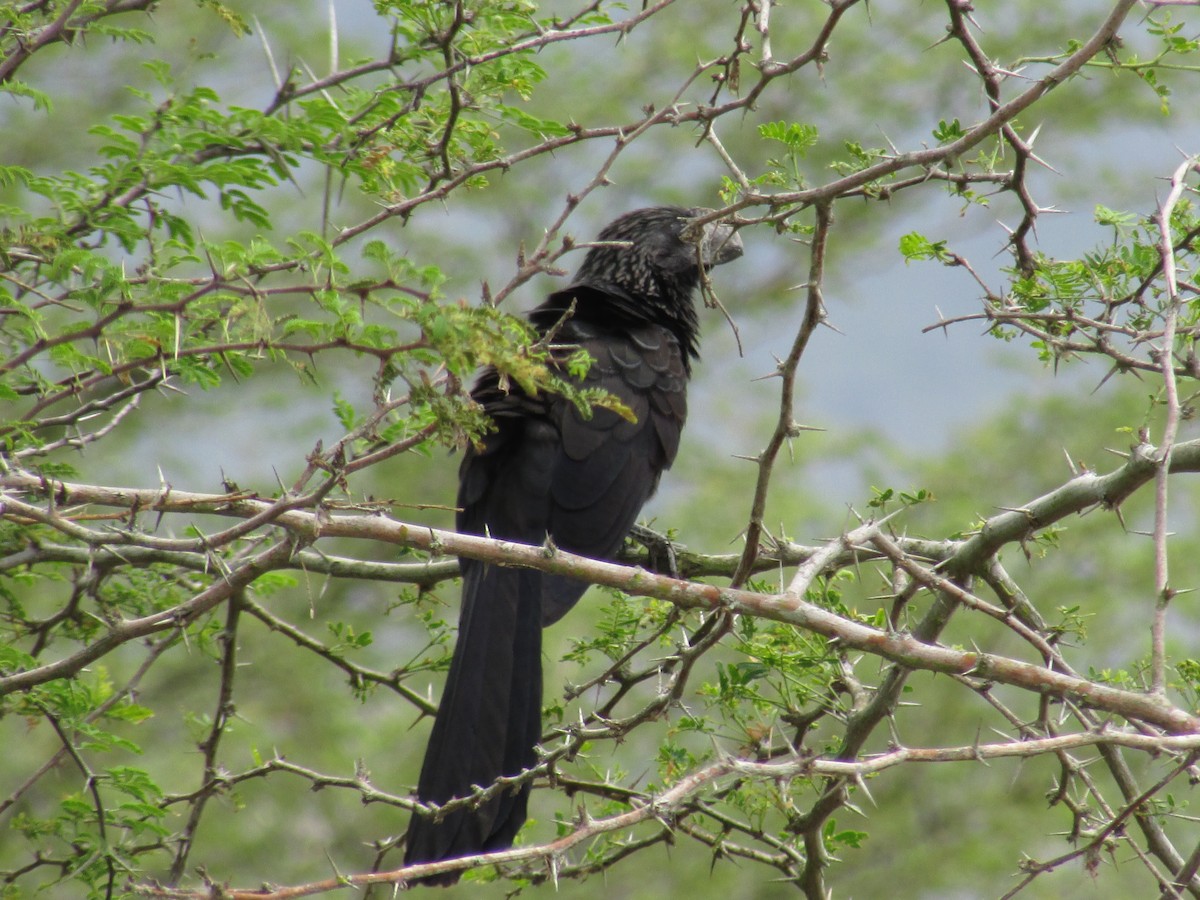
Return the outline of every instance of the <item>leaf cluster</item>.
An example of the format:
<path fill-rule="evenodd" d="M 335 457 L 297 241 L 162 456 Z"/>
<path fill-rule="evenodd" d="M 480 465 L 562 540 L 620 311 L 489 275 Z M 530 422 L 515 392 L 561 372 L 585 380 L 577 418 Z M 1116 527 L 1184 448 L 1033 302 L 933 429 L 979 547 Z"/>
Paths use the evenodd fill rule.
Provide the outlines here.
<path fill-rule="evenodd" d="M 800 12 L 757 2 L 713 8 L 712 56 L 663 57 L 642 98 L 582 122 L 572 108 L 571 54 L 642 52 L 633 41 L 674 35 L 683 3 L 542 5 L 526 0 L 374 1 L 375 52 L 344 48 L 334 25 L 324 75 L 281 50 L 271 15 L 209 0 L 189 10 L 247 47 L 258 41 L 268 94 L 254 100 L 203 51 L 188 64 L 152 52 L 164 7 L 90 1 L 7 5 L 0 30 L 0 90 L 52 123 L 59 100 L 25 64 L 50 52 L 84 55 L 106 40 L 147 54 L 119 112 L 91 111 L 76 156 L 0 164 L 0 717 L 13 774 L 0 793 L 0 892 L 71 889 L 93 895 L 208 896 L 235 881 L 260 884 L 263 897 L 407 884 L 395 863 L 397 817 L 411 810 L 420 721 L 435 709 L 427 678 L 445 668 L 454 633 L 448 598 L 458 555 L 588 579 L 610 589 L 601 608 L 552 653 L 567 689 L 550 691 L 539 765 L 446 806 L 467 806 L 528 781 L 540 817 L 502 866 L 477 866 L 467 889 L 532 890 L 549 881 L 619 877 L 628 859 L 686 843 L 725 878 L 755 870 L 813 899 L 883 843 L 888 829 L 845 824 L 889 784 L 883 773 L 1011 759 L 1054 768 L 1048 796 L 1066 847 L 1023 862 L 1015 894 L 1080 860 L 1091 874 L 1108 853 L 1140 860 L 1135 877 L 1167 896 L 1200 893 L 1179 784 L 1196 763 L 1198 665 L 1167 642 L 1167 616 L 1183 594 L 1166 505 L 1182 475 L 1200 470 L 1200 445 L 1187 434 L 1196 395 L 1200 219 L 1191 200 L 1197 169 L 1183 166 L 1153 215 L 1096 208 L 1111 241 L 1073 260 L 1038 247 L 1034 113 L 1048 94 L 1077 89 L 1087 68 L 1147 85 L 1163 110 L 1200 44 L 1162 10 L 1133 25 L 1128 0 L 1054 44 L 1063 51 L 1000 63 L 966 4 L 949 3 L 914 59 L 941 40 L 977 108 L 937 104 L 905 150 L 888 139 L 850 138 L 796 101 L 795 83 L 838 63 L 830 48 L 867 26 L 866 3 L 841 0 Z M 504 301 L 579 246 L 564 233 L 569 216 L 653 135 L 687 134 L 692 160 L 720 166 L 721 213 L 749 234 L 784 234 L 796 332 L 773 368 L 774 410 L 746 497 L 705 513 L 742 539 L 736 553 L 701 554 L 641 529 L 622 566 L 436 529 L 448 511 L 424 461 L 480 438 L 491 425 L 463 387 L 479 367 L 494 368 L 501 386 L 633 414 L 612 397 L 577 387 L 591 359 L 539 337 Z M 827 309 L 835 246 L 859 247 L 840 215 L 928 191 L 963 213 L 995 202 L 1018 217 L 999 242 L 1007 264 L 990 280 L 951 239 L 905 222 L 899 255 L 961 270 L 982 300 L 966 320 L 1056 366 L 1086 355 L 1145 378 L 1152 400 L 1129 455 L 1106 474 L 1091 466 L 996 505 L 974 492 L 924 536 L 908 526 L 954 496 L 945 470 L 925 488 L 875 487 L 858 514 L 827 513 L 829 539 L 804 547 L 767 517 L 768 499 L 788 496 L 782 465 L 799 438 L 797 380 Z M 511 180 L 529 203 L 561 158 L 586 161 L 559 213 L 476 303 L 452 293 L 458 258 L 417 236 L 428 210 L 494 203 Z M 130 487 L 104 477 L 147 439 L 178 443 L 177 422 L 218 406 L 202 455 L 284 434 L 307 397 L 322 396 L 333 438 L 307 433 L 272 487 L 240 487 L 231 471 L 214 493 L 145 473 Z M 1150 602 L 1151 647 L 1092 655 L 1095 584 L 1117 591 L 1113 568 Z M 1153 550 L 1094 560 L 1067 521 L 1084 513 L 1152 534 Z M 297 822 L 314 829 L 339 871 L 331 878 L 314 852 L 280 858 Z M 1043 455 L 1033 436 L 1005 452 L 1014 477 Z M 1029 572 L 1058 564 L 1072 574 L 1048 587 Z M 283 411 L 262 401 L 282 383 Z"/>

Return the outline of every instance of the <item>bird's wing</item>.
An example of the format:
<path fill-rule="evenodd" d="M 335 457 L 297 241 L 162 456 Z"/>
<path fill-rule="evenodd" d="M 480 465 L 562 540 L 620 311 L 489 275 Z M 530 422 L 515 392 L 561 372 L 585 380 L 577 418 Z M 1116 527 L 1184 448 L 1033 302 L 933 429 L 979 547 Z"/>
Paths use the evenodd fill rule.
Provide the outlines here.
<path fill-rule="evenodd" d="M 686 373 L 682 350 L 672 331 L 651 323 L 613 329 L 574 319 L 563 328 L 559 340 L 584 348 L 594 360 L 581 385 L 602 390 L 618 399 L 632 416 L 596 406 L 589 417 L 564 397 L 529 397 L 515 390 L 502 392 L 493 373 L 482 378 L 474 393 L 498 426 L 464 460 L 460 481 L 459 530 L 537 544 L 548 537 L 561 549 L 601 559 L 615 555 L 642 507 L 657 486 L 660 473 L 674 460 L 686 414 Z M 551 575 L 543 579 L 542 614 L 546 625 L 557 620 L 579 599 L 587 585 L 573 579 Z"/>

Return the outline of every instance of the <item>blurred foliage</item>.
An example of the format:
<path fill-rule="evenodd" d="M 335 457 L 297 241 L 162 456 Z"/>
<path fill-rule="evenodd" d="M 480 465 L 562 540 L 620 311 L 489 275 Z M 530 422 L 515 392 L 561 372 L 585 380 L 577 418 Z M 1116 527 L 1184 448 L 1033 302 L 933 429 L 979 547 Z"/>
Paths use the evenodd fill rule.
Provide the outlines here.
<path fill-rule="evenodd" d="M 1077 53 L 1104 13 L 1086 5 L 1024 3 L 975 11 L 992 68 L 981 64 L 962 4 L 638 4 L 380 0 L 367 4 L 197 3 L 85 3 L 6 4 L 0 36 L 0 89 L 9 95 L 0 182 L 0 449 L 5 491 L 0 533 L 0 686 L 0 720 L 6 772 L 0 792 L 0 896 L 99 896 L 307 881 L 394 867 L 438 680 L 453 647 L 456 589 L 439 555 L 356 538 L 320 540 L 279 527 L 285 506 L 331 517 L 358 512 L 449 528 L 455 450 L 489 427 L 462 387 L 479 366 L 494 365 L 510 383 L 604 405 L 565 377 L 587 362 L 540 343 L 514 311 L 574 264 L 573 245 L 616 209 L 661 202 L 736 206 L 751 255 L 734 277 L 746 361 L 735 361 L 731 329 L 711 335 L 684 450 L 651 514 L 681 561 L 726 584 L 756 514 L 765 536 L 748 591 L 777 595 L 795 575 L 786 547 L 828 540 L 870 515 L 896 512 L 894 537 L 962 544 L 988 520 L 1059 488 L 1077 472 L 1115 469 L 1105 452 L 1159 440 L 1175 412 L 1180 444 L 1194 435 L 1197 216 L 1186 196 L 1171 211 L 1180 289 L 1168 290 L 1152 201 L 1125 158 L 1095 153 L 1095 142 L 1190 115 L 1197 43 L 1190 9 L 1165 7 L 1130 23 L 1060 88 L 964 152 L 888 169 L 899 154 L 964 142 L 988 113 L 988 89 L 1016 93 Z M 547 747 L 556 752 L 554 780 L 538 779 L 525 846 L 570 834 L 581 821 L 636 809 L 714 762 L 866 759 L 896 746 L 946 748 L 1091 727 L 1075 709 L 1022 688 L 915 670 L 879 718 L 864 715 L 893 670 L 885 659 L 773 618 L 689 613 L 663 601 L 597 590 L 569 622 L 546 633 Z M 1122 808 L 1120 778 L 1083 751 L 1078 772 L 1054 756 L 900 766 L 861 780 L 730 775 L 652 822 L 595 837 L 551 878 L 544 865 L 476 870 L 450 897 L 554 890 L 569 897 L 701 894 L 892 896 L 1002 896 L 1040 861 L 1089 845 Z M 951 268 L 973 306 L 942 329 L 979 324 L 997 347 L 1062 375 L 1055 394 L 984 406 L 944 446 L 912 458 L 869 431 L 802 432 L 778 406 L 777 381 L 753 382 L 789 351 L 808 284 L 825 285 L 827 309 L 888 260 L 901 269 Z M 1153 490 L 1143 487 L 1114 514 L 1099 507 L 1036 529 L 995 553 L 1039 612 L 1036 631 L 1095 681 L 1142 692 L 1153 675 L 1147 633 L 1154 607 Z M 917 589 L 864 554 L 828 567 L 797 599 L 882 635 L 934 620 L 944 595 Z M 1094 851 L 1028 879 L 1022 897 L 1133 896 L 1158 887 L 1140 862 L 1148 838 L 1129 824 Z M 962 611 L 930 640 L 1044 663 L 1012 623 Z M 1200 677 L 1188 598 L 1170 606 L 1168 701 L 1194 711 Z M 1171 480 L 1171 585 L 1196 585 L 1197 488 L 1185 476 Z M 1034 240 L 1053 201 L 1093 195 L 1093 249 L 1049 250 Z M 191 509 L 72 498 L 55 481 L 209 495 Z M 1187 857 L 1194 845 L 1185 779 L 1161 784 L 1145 807 Z M 1133 779 L 1148 789 L 1184 757 L 1128 753 Z M 223 514 L 251 497 L 277 504 L 250 530 Z M 906 372 L 896 371 L 853 390 L 904 393 Z M 804 351 L 798 393 L 818 391 L 815 350 Z M 136 638 L 113 639 L 119 625 L 163 617 Z M 787 437 L 774 457 L 761 450 L 778 416 Z M 1176 397 L 1162 378 L 1167 341 L 1179 383 Z M 991 261 L 962 245 L 986 230 Z M 894 414 L 920 423 L 923 395 Z M 287 558 L 257 572 L 254 561 L 281 547 Z M 770 489 L 755 514 L 755 486 L 765 470 Z M 862 491 L 838 493 L 849 469 Z M 654 546 L 631 557 L 653 566 Z M 831 227 L 815 211 L 836 204 Z"/>

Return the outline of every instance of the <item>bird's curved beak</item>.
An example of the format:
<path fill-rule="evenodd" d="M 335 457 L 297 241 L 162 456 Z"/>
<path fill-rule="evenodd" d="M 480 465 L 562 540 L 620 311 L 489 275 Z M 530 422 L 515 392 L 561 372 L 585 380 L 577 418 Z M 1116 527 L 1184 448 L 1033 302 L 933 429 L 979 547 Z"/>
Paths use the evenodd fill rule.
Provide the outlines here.
<path fill-rule="evenodd" d="M 701 263 L 706 270 L 734 260 L 742 256 L 744 252 L 744 247 L 741 239 L 731 224 L 721 221 L 714 221 L 702 225 L 702 234 L 696 236 L 696 243 Z M 711 209 L 700 208 L 693 211 L 698 218 L 713 212 Z"/>
<path fill-rule="evenodd" d="M 702 260 L 708 268 L 726 263 L 741 257 L 745 251 L 741 238 L 730 224 L 722 222 L 708 224 L 705 230 L 705 235 L 701 245 Z"/>

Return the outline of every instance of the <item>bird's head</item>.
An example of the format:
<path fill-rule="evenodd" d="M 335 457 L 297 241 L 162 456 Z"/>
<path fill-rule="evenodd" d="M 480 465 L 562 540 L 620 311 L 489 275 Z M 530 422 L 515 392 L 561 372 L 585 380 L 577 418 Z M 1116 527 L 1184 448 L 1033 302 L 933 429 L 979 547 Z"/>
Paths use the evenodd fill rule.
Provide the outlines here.
<path fill-rule="evenodd" d="M 577 283 L 614 285 L 633 297 L 689 300 L 700 280 L 701 272 L 738 258 L 744 253 L 742 241 L 729 223 L 704 220 L 714 209 L 671 207 L 641 208 L 622 215 L 603 229 L 575 279 Z"/>

